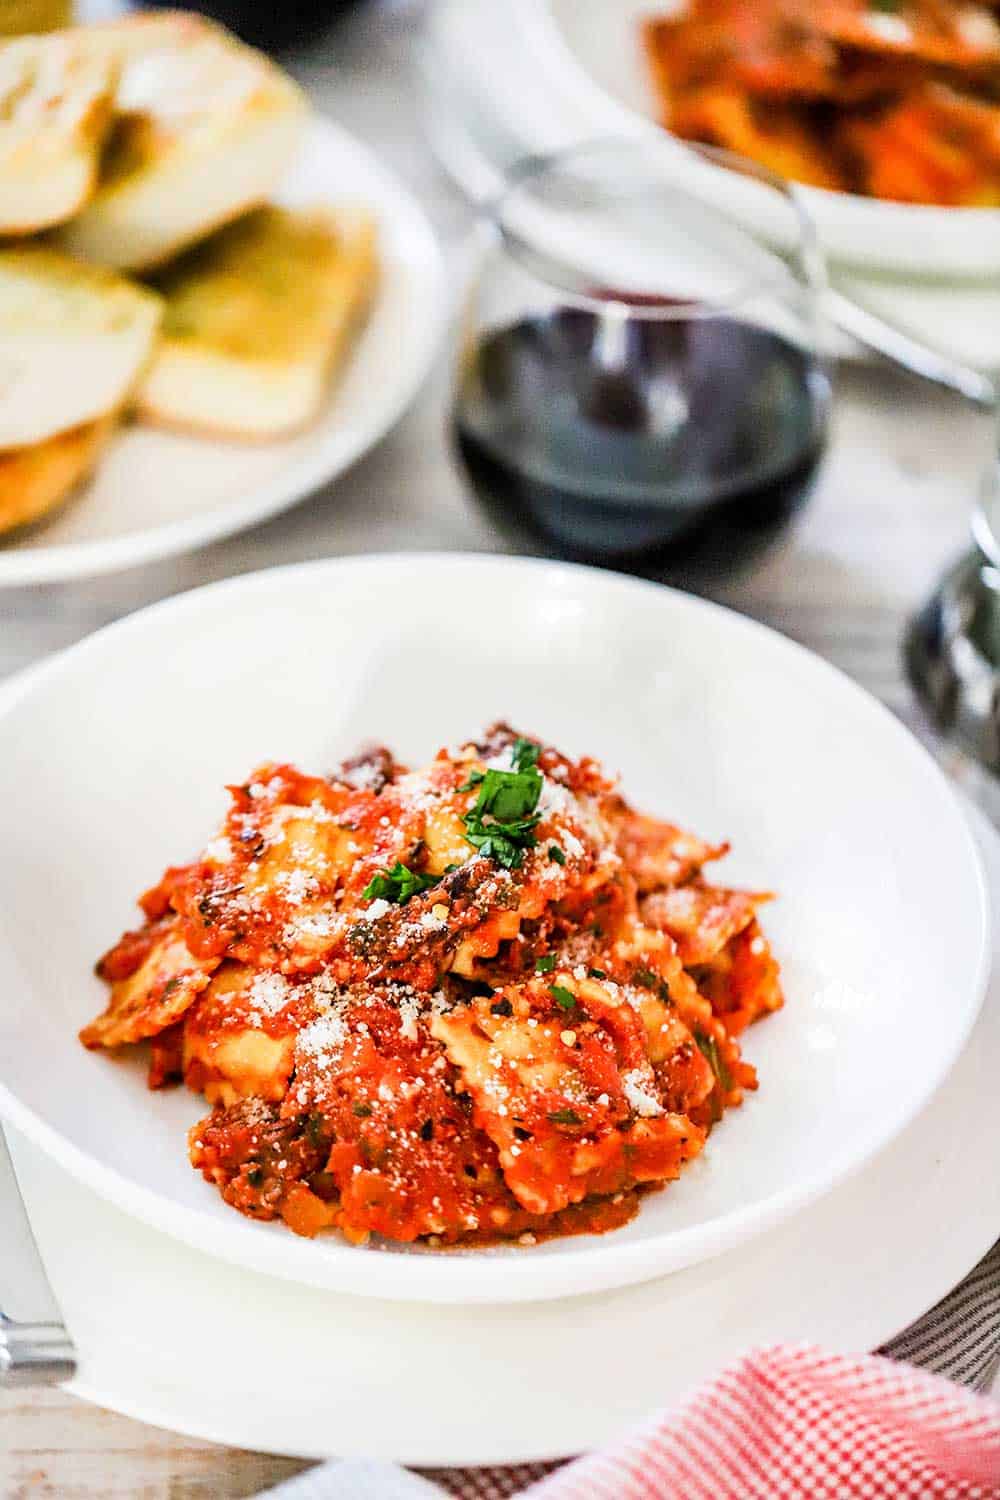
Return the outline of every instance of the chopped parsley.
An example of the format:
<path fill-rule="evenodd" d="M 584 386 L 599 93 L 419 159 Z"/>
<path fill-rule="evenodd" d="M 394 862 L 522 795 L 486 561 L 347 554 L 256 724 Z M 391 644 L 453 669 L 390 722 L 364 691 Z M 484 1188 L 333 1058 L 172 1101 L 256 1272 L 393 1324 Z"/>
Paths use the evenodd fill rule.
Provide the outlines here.
<path fill-rule="evenodd" d="M 647 968 L 641 968 L 634 971 L 632 977 L 634 983 L 652 991 L 666 1004 L 671 1004 L 671 997 L 668 984 L 658 975 L 653 971 Z"/>
<path fill-rule="evenodd" d="M 576 999 L 572 992 L 563 986 L 557 984 L 549 985 L 549 992 L 553 997 L 558 1005 L 565 1010 L 570 1010 L 576 1007 Z"/>
<path fill-rule="evenodd" d="M 375 875 L 362 892 L 362 898 L 366 900 L 383 899 L 396 904 L 404 904 L 413 896 L 421 893 L 438 882 L 440 877 L 436 875 L 426 875 L 413 872 L 402 862 L 397 861 L 391 870 L 383 870 Z"/>
<path fill-rule="evenodd" d="M 581 1122 L 580 1116 L 571 1108 L 561 1108 L 548 1114 L 547 1119 L 552 1123 L 564 1125 L 579 1125 Z"/>
<path fill-rule="evenodd" d="M 535 965 L 535 971 L 540 974 L 550 972 L 555 968 L 556 958 L 554 954 L 540 955 L 536 960 Z"/>
<path fill-rule="evenodd" d="M 709 1062 L 720 1088 L 724 1093 L 728 1093 L 732 1086 L 732 1077 L 729 1069 L 720 1054 L 716 1040 L 699 1031 L 695 1031 L 694 1036 L 699 1049 Z"/>
<path fill-rule="evenodd" d="M 481 854 L 509 869 L 520 868 L 525 849 L 534 847 L 537 842 L 534 831 L 541 817 L 536 810 L 543 784 L 542 774 L 529 765 L 524 770 L 504 771 L 489 768 L 482 777 L 476 802 L 464 816 L 465 838 Z"/>
<path fill-rule="evenodd" d="M 558 846 L 552 843 L 547 850 L 549 862 L 554 862 L 562 866 L 566 865 L 566 856 L 563 850 Z"/>
<path fill-rule="evenodd" d="M 511 751 L 511 763 L 515 772 L 521 772 L 536 767 L 540 751 L 540 745 L 519 736 L 515 741 Z"/>
<path fill-rule="evenodd" d="M 590 977 L 600 980 L 604 980 L 608 977 L 605 970 L 595 967 L 589 967 L 587 972 Z"/>

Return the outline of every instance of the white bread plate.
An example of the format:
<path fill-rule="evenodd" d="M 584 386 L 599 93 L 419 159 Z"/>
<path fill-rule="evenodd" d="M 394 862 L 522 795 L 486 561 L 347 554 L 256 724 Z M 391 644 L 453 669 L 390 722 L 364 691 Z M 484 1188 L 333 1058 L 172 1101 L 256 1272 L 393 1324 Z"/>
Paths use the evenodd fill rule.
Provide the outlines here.
<path fill-rule="evenodd" d="M 87 485 L 53 519 L 0 540 L 0 587 L 90 576 L 169 556 L 241 530 L 298 502 L 350 466 L 396 423 L 424 379 L 442 334 L 446 307 L 444 267 L 435 236 L 423 212 L 407 190 L 358 141 L 330 121 L 316 117 L 307 126 L 297 155 L 275 198 L 292 206 L 326 206 L 336 211 L 349 202 L 364 204 L 377 221 L 380 283 L 366 323 L 340 377 L 326 393 L 317 420 L 304 431 L 281 441 L 251 444 L 129 425 L 117 434 Z"/>

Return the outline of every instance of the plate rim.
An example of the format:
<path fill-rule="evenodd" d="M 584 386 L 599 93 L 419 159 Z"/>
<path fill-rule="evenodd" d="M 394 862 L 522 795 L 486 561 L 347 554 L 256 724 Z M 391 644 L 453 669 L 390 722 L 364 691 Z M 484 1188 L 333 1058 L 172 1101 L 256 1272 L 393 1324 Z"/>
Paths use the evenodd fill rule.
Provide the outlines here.
<path fill-rule="evenodd" d="M 259 588 L 279 588 L 307 572 L 335 575 L 356 570 L 411 569 L 414 564 L 457 570 L 549 572 L 604 590 L 644 594 L 674 608 L 723 620 L 832 678 L 891 728 L 901 750 L 926 771 L 943 796 L 976 889 L 978 940 L 970 1002 L 961 1026 L 911 1098 L 882 1118 L 860 1154 L 844 1153 L 798 1182 L 756 1203 L 645 1242 L 613 1244 L 608 1237 L 572 1254 L 551 1253 L 543 1263 L 490 1251 L 459 1252 L 440 1259 L 382 1251 L 358 1257 L 358 1271 L 340 1275 L 346 1258 L 317 1254 L 315 1242 L 261 1232 L 262 1226 L 234 1215 L 224 1221 L 202 1208 L 175 1203 L 79 1148 L 17 1098 L 0 1079 L 0 1113 L 79 1179 L 117 1206 L 200 1250 L 287 1280 L 386 1300 L 480 1304 L 547 1300 L 642 1282 L 721 1254 L 797 1213 L 869 1163 L 921 1113 L 960 1055 L 981 1009 L 991 970 L 991 907 L 982 857 L 956 792 L 931 754 L 888 708 L 833 664 L 778 631 L 728 607 L 646 579 L 549 559 L 469 552 L 401 551 L 316 559 L 268 568 L 208 583 L 161 600 L 109 624 L 31 670 L 23 692 L 0 706 L 2 723 L 35 688 L 71 670 L 76 660 L 100 651 L 106 638 L 142 631 L 151 620 L 197 610 L 203 598 Z M 485 1260 L 505 1268 L 501 1286 L 481 1287 Z M 420 1288 L 399 1289 L 422 1277 Z"/>
<path fill-rule="evenodd" d="M 421 298 L 421 323 L 412 340 L 412 366 L 373 425 L 363 427 L 346 452 L 331 463 L 322 443 L 255 488 L 253 500 L 225 500 L 193 516 L 171 520 L 125 535 L 33 547 L 20 547 L 16 533 L 0 546 L 0 590 L 88 579 L 168 559 L 245 531 L 306 501 L 353 467 L 395 429 L 425 383 L 442 342 L 449 315 L 445 260 L 441 243 L 422 204 L 397 174 L 365 142 L 316 108 L 310 118 L 302 149 L 312 154 L 329 150 L 353 155 L 394 202 L 389 218 L 420 240 L 419 262 L 435 295 Z"/>

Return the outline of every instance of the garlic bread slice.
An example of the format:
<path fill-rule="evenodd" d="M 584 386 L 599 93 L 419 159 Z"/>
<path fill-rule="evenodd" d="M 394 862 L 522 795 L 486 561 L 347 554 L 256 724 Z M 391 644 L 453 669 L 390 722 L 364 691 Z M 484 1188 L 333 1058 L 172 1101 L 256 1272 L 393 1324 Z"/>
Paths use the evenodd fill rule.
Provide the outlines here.
<path fill-rule="evenodd" d="M 40 520 L 59 506 L 90 474 L 104 450 L 116 426 L 115 416 L 110 415 L 36 444 L 0 452 L 0 534 Z"/>
<path fill-rule="evenodd" d="M 96 184 L 101 147 L 112 123 L 112 103 L 119 69 L 113 56 L 93 52 L 79 33 L 63 32 L 45 36 L 30 36 L 0 43 L 0 235 L 21 235 L 47 229 L 66 221 L 84 205 Z"/>
<path fill-rule="evenodd" d="M 154 283 L 165 299 L 164 336 L 138 394 L 139 416 L 164 425 L 249 438 L 272 438 L 301 428 L 315 416 L 334 373 L 345 363 L 353 335 L 372 298 L 378 277 L 375 223 L 365 209 L 294 211 L 269 205 L 238 221 L 191 251 L 163 273 Z"/>
<path fill-rule="evenodd" d="M 142 269 L 162 264 L 182 249 L 268 198 L 297 145 L 306 110 L 305 97 L 291 79 L 266 57 L 200 17 L 177 12 L 154 17 L 138 16 L 90 29 L 87 35 L 94 52 L 120 62 L 121 72 L 116 98 L 116 118 L 103 159 L 98 189 L 82 212 L 61 232 L 65 248 L 85 259 L 122 269 Z"/>
<path fill-rule="evenodd" d="M 45 245 L 27 244 L 0 249 L 0 450 L 36 444 L 114 412 L 126 402 L 150 356 L 160 322 L 162 303 L 156 294 L 104 269 L 85 265 Z"/>

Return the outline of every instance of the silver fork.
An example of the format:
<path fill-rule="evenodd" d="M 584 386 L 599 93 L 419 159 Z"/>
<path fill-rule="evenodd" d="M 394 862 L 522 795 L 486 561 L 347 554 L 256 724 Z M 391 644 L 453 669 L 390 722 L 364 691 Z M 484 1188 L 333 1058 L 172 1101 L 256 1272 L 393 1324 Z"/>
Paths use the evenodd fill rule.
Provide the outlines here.
<path fill-rule="evenodd" d="M 61 1316 L 32 1231 L 2 1128 L 0 1128 L 0 1327 L 0 1387 L 56 1384 L 71 1378 L 77 1370 L 76 1351 Z"/>

